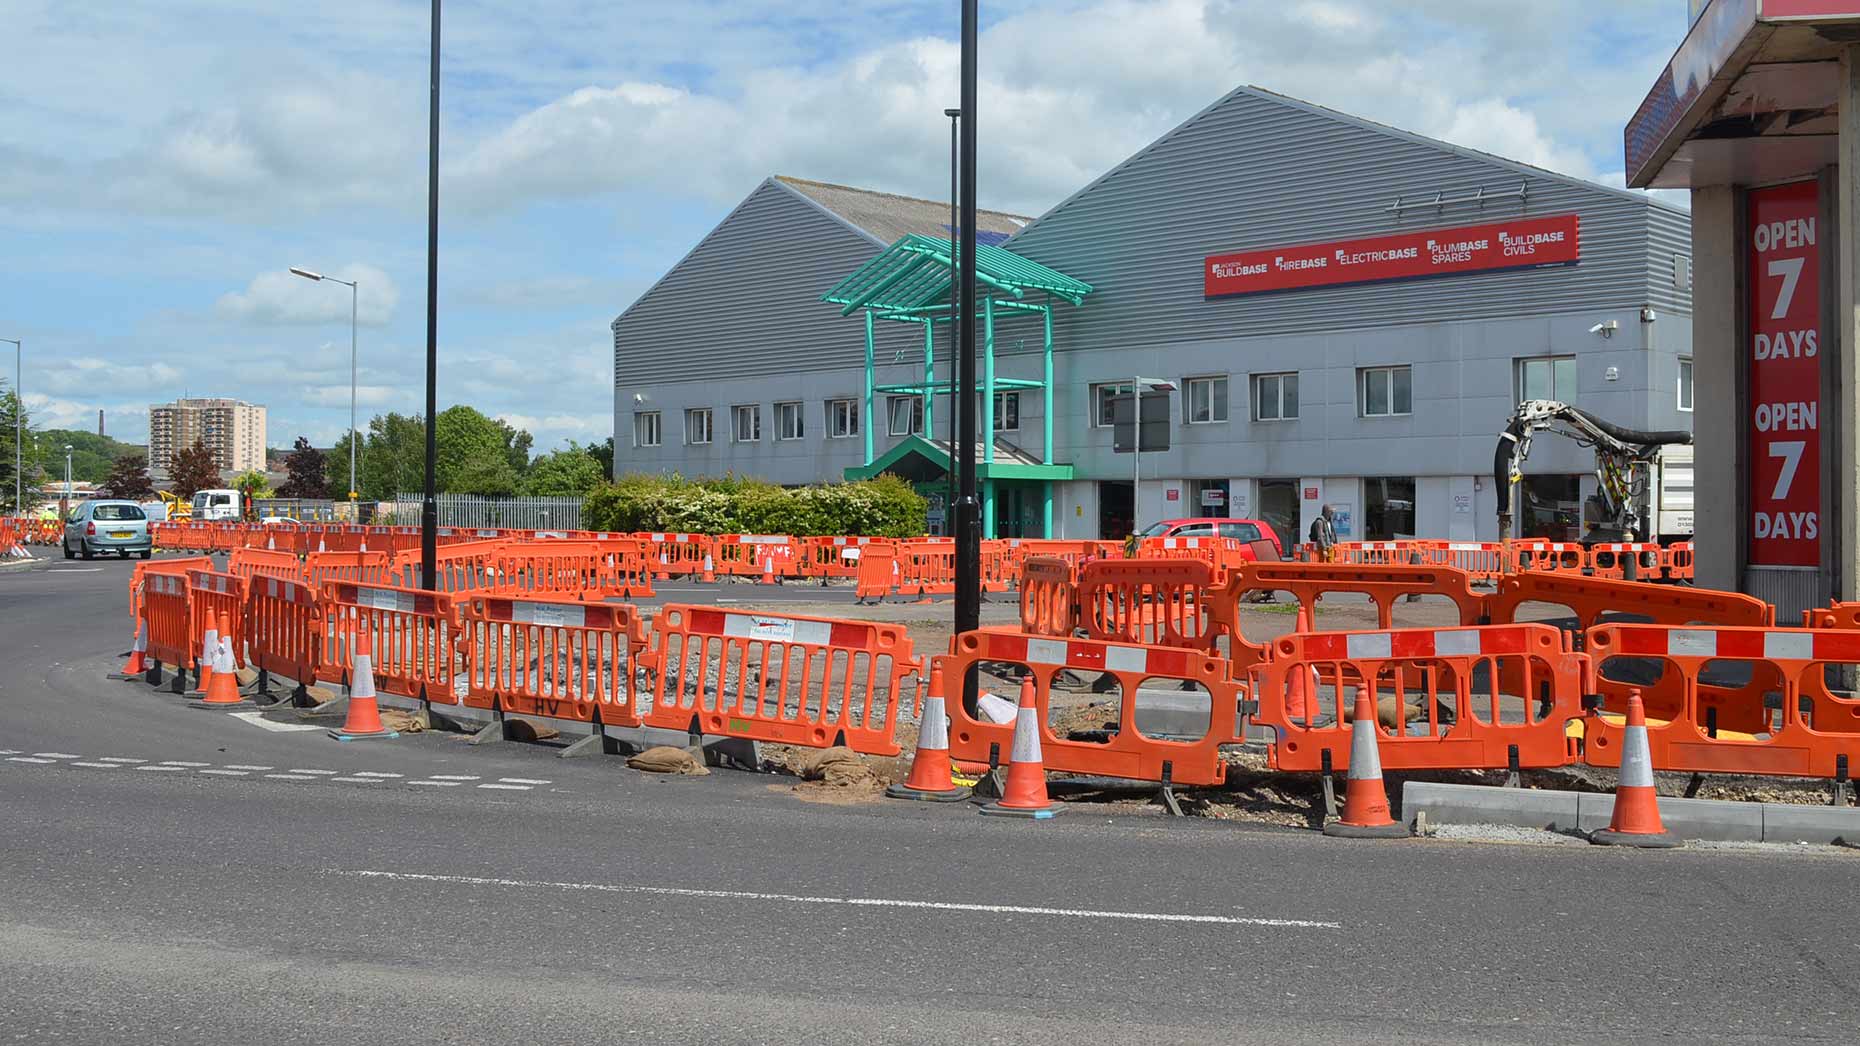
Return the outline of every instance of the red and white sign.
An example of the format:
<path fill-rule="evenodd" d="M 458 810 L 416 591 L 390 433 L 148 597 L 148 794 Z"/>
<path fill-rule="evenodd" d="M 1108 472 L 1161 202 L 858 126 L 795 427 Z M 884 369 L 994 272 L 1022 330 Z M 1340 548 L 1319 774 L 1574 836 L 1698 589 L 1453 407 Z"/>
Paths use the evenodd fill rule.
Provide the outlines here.
<path fill-rule="evenodd" d="M 1267 249 L 1208 257 L 1204 269 L 1204 294 L 1211 297 L 1530 267 L 1575 265 L 1580 259 L 1579 218 L 1574 214 L 1474 226 L 1399 233 L 1376 238 Z"/>
<path fill-rule="evenodd" d="M 1816 566 L 1820 563 L 1821 443 L 1819 424 L 1822 360 L 1819 352 L 1820 274 L 1818 185 L 1810 180 L 1748 192 L 1748 282 L 1750 286 L 1750 339 L 1747 348 L 1750 454 L 1748 500 L 1751 510 L 1749 563 L 1759 566 Z"/>
<path fill-rule="evenodd" d="M 1165 501 L 1174 502 L 1180 500 L 1180 490 L 1177 488 L 1167 488 L 1165 491 Z"/>

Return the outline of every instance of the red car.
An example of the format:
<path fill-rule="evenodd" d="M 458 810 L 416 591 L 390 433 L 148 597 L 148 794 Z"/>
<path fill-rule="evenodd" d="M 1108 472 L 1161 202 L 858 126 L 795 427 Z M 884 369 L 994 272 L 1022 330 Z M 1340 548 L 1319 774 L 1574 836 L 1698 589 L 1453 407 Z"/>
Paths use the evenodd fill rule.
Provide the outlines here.
<path fill-rule="evenodd" d="M 1267 540 L 1283 559 L 1284 549 L 1273 529 L 1265 521 L 1252 519 L 1208 518 L 1189 518 L 1160 521 L 1145 528 L 1140 534 L 1142 538 L 1185 537 L 1229 537 L 1248 544 L 1248 554 L 1251 554 L 1250 542 Z"/>

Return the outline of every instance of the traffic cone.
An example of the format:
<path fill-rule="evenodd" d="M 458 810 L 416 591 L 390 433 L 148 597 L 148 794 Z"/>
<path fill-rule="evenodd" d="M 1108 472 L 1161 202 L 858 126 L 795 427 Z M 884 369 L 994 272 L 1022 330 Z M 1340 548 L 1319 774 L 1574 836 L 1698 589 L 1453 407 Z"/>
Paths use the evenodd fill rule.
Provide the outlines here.
<path fill-rule="evenodd" d="M 322 536 L 319 536 L 318 543 L 317 552 L 322 553 L 326 552 L 326 547 L 325 542 Z"/>
<path fill-rule="evenodd" d="M 714 563 L 711 555 L 706 554 L 703 561 L 702 583 L 713 584 L 717 581 L 714 571 Z"/>
<path fill-rule="evenodd" d="M 193 693 L 205 696 L 215 670 L 219 640 L 219 631 L 211 614 L 207 618 L 202 648 L 197 664 L 197 688 Z"/>
<path fill-rule="evenodd" d="M 1590 840 L 1594 844 L 1655 848 L 1678 847 L 1682 841 L 1665 829 L 1659 813 L 1652 770 L 1641 691 L 1633 689 L 1629 696 L 1619 775 L 1611 821 L 1608 827 L 1591 833 Z"/>
<path fill-rule="evenodd" d="M 113 679 L 132 679 L 142 677 L 148 669 L 145 654 L 147 648 L 145 623 L 138 619 L 131 652 L 125 664 L 119 673 L 112 676 Z"/>
<path fill-rule="evenodd" d="M 933 662 L 916 751 L 906 781 L 887 788 L 886 795 L 892 798 L 942 802 L 960 801 L 971 796 L 971 789 L 954 784 L 949 752 L 948 725 L 944 697 L 944 673 L 941 665 Z"/>
<path fill-rule="evenodd" d="M 197 704 L 204 706 L 238 705 L 244 702 L 239 692 L 229 626 L 223 613 L 221 619 L 222 629 L 212 667 L 213 672 L 203 697 Z"/>
<path fill-rule="evenodd" d="M 1031 676 L 1023 680 L 1003 798 L 981 807 L 982 814 L 1040 819 L 1048 819 L 1054 816 L 1057 804 L 1050 801 L 1047 793 L 1039 735 L 1038 713 L 1033 680 Z"/>
<path fill-rule="evenodd" d="M 268 531 L 266 549 L 268 550 L 275 551 L 276 549 L 274 536 Z"/>
<path fill-rule="evenodd" d="M 772 585 L 776 583 L 773 566 L 772 556 L 765 557 L 764 564 L 764 569 L 761 580 L 761 583 L 765 585 Z"/>
<path fill-rule="evenodd" d="M 379 715 L 378 701 L 372 670 L 372 643 L 368 631 L 359 631 L 356 635 L 353 663 L 345 721 L 341 729 L 328 731 L 329 736 L 340 741 L 398 737 L 397 732 L 386 728 Z"/>
<path fill-rule="evenodd" d="M 1406 826 L 1393 821 L 1380 766 L 1375 702 L 1366 688 L 1359 687 L 1355 693 L 1350 759 L 1343 815 L 1323 828 L 1325 835 L 1345 838 L 1404 838 L 1410 834 Z"/>

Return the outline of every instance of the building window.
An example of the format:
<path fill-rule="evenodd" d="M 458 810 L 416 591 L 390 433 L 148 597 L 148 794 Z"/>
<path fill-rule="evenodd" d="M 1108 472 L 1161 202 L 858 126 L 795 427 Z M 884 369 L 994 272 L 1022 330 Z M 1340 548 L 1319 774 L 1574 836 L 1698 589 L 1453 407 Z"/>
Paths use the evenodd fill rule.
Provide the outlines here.
<path fill-rule="evenodd" d="M 1187 403 L 1187 423 L 1192 424 L 1222 423 L 1228 421 L 1228 381 L 1225 376 L 1219 377 L 1191 378 L 1186 381 Z"/>
<path fill-rule="evenodd" d="M 1576 361 L 1574 357 L 1543 357 L 1517 360 L 1515 366 L 1515 390 L 1517 401 L 1544 400 L 1573 403 L 1577 397 L 1576 374 Z"/>
<path fill-rule="evenodd" d="M 797 401 L 775 403 L 777 419 L 777 440 L 798 440 L 804 438 L 804 425 L 802 404 Z"/>
<path fill-rule="evenodd" d="M 639 447 L 658 447 L 661 443 L 661 414 L 657 411 L 636 413 L 633 417 L 634 425 L 634 446 Z"/>
<path fill-rule="evenodd" d="M 1005 432 L 1018 431 L 1020 424 L 1019 411 L 1021 395 L 1017 392 L 998 392 L 994 394 L 993 427 L 995 432 Z"/>
<path fill-rule="evenodd" d="M 713 411 L 709 408 L 693 408 L 684 411 L 684 433 L 685 443 L 689 445 L 706 445 L 712 443 L 713 433 Z"/>
<path fill-rule="evenodd" d="M 1411 366 L 1367 368 L 1359 370 L 1359 414 L 1364 417 L 1376 417 L 1408 415 L 1412 413 Z"/>
<path fill-rule="evenodd" d="M 924 429 L 924 400 L 918 396 L 890 396 L 888 400 L 888 432 L 890 436 L 897 437 L 922 434 Z"/>
<path fill-rule="evenodd" d="M 737 405 L 732 408 L 734 428 L 734 440 L 739 443 L 756 442 L 761 439 L 761 414 L 759 405 Z"/>
<path fill-rule="evenodd" d="M 1263 374 L 1254 376 L 1254 419 L 1260 421 L 1294 420 L 1299 417 L 1299 374 L 1292 373 Z"/>
<path fill-rule="evenodd" d="M 826 402 L 827 433 L 829 438 L 845 438 L 859 435 L 859 413 L 857 401 L 851 399 L 833 399 Z"/>
<path fill-rule="evenodd" d="M 1114 425 L 1115 405 L 1117 398 L 1131 396 L 1132 386 L 1130 382 L 1099 384 L 1091 386 L 1091 393 L 1094 406 L 1093 427 L 1108 428 Z"/>
<path fill-rule="evenodd" d="M 1678 361 L 1677 408 L 1683 412 L 1692 412 L 1694 391 L 1693 362 L 1691 358 L 1680 357 Z"/>
<path fill-rule="evenodd" d="M 1364 479 L 1365 508 L 1363 526 L 1364 540 L 1393 540 L 1413 537 L 1415 533 L 1415 480 L 1411 477 L 1382 477 Z"/>

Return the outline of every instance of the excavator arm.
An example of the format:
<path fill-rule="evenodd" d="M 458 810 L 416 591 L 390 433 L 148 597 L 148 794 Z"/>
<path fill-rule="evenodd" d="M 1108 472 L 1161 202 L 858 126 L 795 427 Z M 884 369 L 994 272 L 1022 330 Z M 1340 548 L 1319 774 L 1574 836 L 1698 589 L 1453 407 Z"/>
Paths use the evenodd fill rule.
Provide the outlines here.
<path fill-rule="evenodd" d="M 1500 437 L 1495 454 L 1494 471 L 1500 536 L 1510 536 L 1512 520 L 1511 489 L 1522 477 L 1522 466 L 1529 454 L 1533 438 L 1539 432 L 1557 433 L 1594 450 L 1600 503 L 1613 529 L 1624 535 L 1638 534 L 1641 522 L 1637 505 L 1663 446 L 1692 444 L 1692 433 L 1681 431 L 1641 431 L 1622 428 L 1569 404 L 1545 400 L 1529 400 L 1519 404 Z"/>

